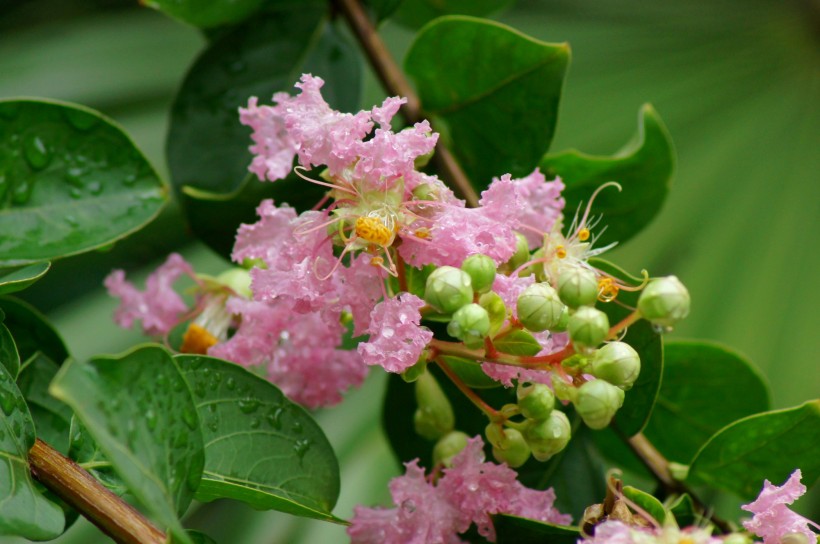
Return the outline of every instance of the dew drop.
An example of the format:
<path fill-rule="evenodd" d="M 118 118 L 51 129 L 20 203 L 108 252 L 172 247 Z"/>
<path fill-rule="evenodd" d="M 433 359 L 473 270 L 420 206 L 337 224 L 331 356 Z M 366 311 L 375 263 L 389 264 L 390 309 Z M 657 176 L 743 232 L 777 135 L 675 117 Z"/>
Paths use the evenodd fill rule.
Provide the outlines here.
<path fill-rule="evenodd" d="M 311 445 L 310 441 L 301 439 L 294 442 L 294 450 L 296 454 L 301 460 L 305 455 L 309 449 Z"/>
<path fill-rule="evenodd" d="M 203 381 L 198 381 L 194 383 L 193 391 L 194 395 L 200 398 L 204 398 L 206 394 L 205 385 Z"/>
<path fill-rule="evenodd" d="M 474 492 L 478 491 L 479 487 L 478 484 L 474 483 L 470 483 L 467 487 L 469 491 Z"/>
<path fill-rule="evenodd" d="M 299 434 L 303 432 L 303 427 L 300 421 L 295 421 L 292 428 L 293 432 Z"/>
<path fill-rule="evenodd" d="M 416 510 L 416 504 L 410 499 L 406 499 L 408 500 L 404 500 L 401 504 L 401 508 L 409 513 L 414 513 Z"/>
<path fill-rule="evenodd" d="M 31 167 L 36 170 L 41 170 L 48 166 L 51 159 L 51 154 L 42 139 L 37 134 L 28 134 L 23 141 L 23 154 L 26 160 Z"/>
<path fill-rule="evenodd" d="M 394 331 L 392 328 L 386 327 L 384 328 L 383 328 L 381 332 L 381 336 L 388 339 L 394 336 Z"/>
<path fill-rule="evenodd" d="M 226 388 L 230 390 L 234 390 L 236 387 L 236 381 L 233 377 L 229 377 L 226 382 Z"/>
<path fill-rule="evenodd" d="M 86 187 L 89 192 L 93 195 L 99 195 L 103 192 L 103 187 L 101 183 L 97 181 L 89 182 Z"/>
<path fill-rule="evenodd" d="M 258 418 L 254 418 L 250 421 L 249 425 L 251 429 L 257 429 L 259 428 L 261 423 L 259 419 Z"/>
<path fill-rule="evenodd" d="M 13 188 L 12 195 L 12 202 L 15 204 L 24 204 L 28 202 L 31 196 L 33 185 L 26 181 L 22 181 Z"/>
<path fill-rule="evenodd" d="M 64 113 L 65 117 L 74 128 L 80 131 L 86 131 L 98 123 L 98 118 L 91 114 L 82 110 L 71 108 L 65 108 Z"/>
<path fill-rule="evenodd" d="M 19 419 L 15 419 L 12 424 L 12 428 L 11 429 L 12 433 L 15 437 L 20 438 L 22 437 L 22 431 L 21 424 Z"/>
<path fill-rule="evenodd" d="M 195 430 L 197 427 L 198 419 L 195 411 L 189 407 L 185 407 L 182 412 L 182 418 L 185 423 L 191 430 Z"/>
<path fill-rule="evenodd" d="M 78 188 L 75 187 L 71 189 L 69 193 L 71 198 L 76 199 L 80 199 L 83 195 L 82 191 Z"/>
<path fill-rule="evenodd" d="M 75 227 L 79 225 L 79 221 L 75 217 L 71 215 L 68 215 L 64 217 L 64 221 L 69 225 L 73 227 Z"/>
<path fill-rule="evenodd" d="M 149 430 L 153 431 L 156 428 L 158 420 L 157 414 L 153 410 L 149 409 L 144 413 L 145 420 Z"/>
<path fill-rule="evenodd" d="M 238 402 L 238 405 L 241 412 L 248 414 L 255 412 L 258 408 L 260 404 L 258 400 L 250 398 L 246 398 L 248 399 L 243 399 Z"/>
<path fill-rule="evenodd" d="M 216 419 L 212 419 L 207 425 L 208 429 L 212 432 L 217 432 L 219 427 L 218 425 L 218 421 Z"/>
<path fill-rule="evenodd" d="M 272 412 L 266 416 L 267 421 L 274 429 L 279 430 L 282 428 L 282 424 L 281 419 L 284 411 L 280 406 Z"/>
<path fill-rule="evenodd" d="M 0 408 L 7 417 L 15 410 L 16 406 L 15 399 L 13 395 L 5 391 L 0 391 Z"/>

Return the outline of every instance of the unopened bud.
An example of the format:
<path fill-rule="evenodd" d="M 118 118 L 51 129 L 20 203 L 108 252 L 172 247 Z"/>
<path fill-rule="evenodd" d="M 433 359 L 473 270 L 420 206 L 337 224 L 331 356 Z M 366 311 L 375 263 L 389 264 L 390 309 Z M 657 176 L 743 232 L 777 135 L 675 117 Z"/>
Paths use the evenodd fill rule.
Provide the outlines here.
<path fill-rule="evenodd" d="M 251 278 L 248 270 L 236 267 L 228 270 L 222 273 L 216 278 L 219 283 L 226 286 L 239 295 L 249 299 L 252 298 L 251 283 Z"/>
<path fill-rule="evenodd" d="M 402 372 L 401 376 L 404 381 L 408 383 L 412 383 L 418 380 L 420 376 L 426 372 L 427 365 L 430 353 L 428 349 L 425 349 L 416 363 Z"/>
<path fill-rule="evenodd" d="M 558 293 L 562 301 L 568 306 L 575 308 L 582 306 L 593 305 L 597 299 L 599 287 L 595 273 L 588 269 L 581 266 L 566 266 L 561 270 L 558 280 Z"/>
<path fill-rule="evenodd" d="M 564 306 L 554 289 L 548 283 L 537 283 L 527 287 L 517 299 L 517 313 L 518 319 L 529 331 L 538 332 L 550 329 L 559 323 Z"/>
<path fill-rule="evenodd" d="M 624 390 L 629 390 L 639 376 L 641 366 L 639 354 L 629 345 L 623 342 L 611 342 L 598 349 L 591 360 L 591 372 L 594 376 L 620 388 Z"/>
<path fill-rule="evenodd" d="M 512 272 L 529 261 L 531 257 L 529 250 L 529 245 L 526 237 L 515 231 L 516 241 L 516 250 L 514 254 L 504 266 L 505 270 Z"/>
<path fill-rule="evenodd" d="M 810 542 L 808 537 L 804 533 L 794 532 L 790 532 L 783 535 L 780 540 L 780 544 L 815 544 L 817 539 L 815 536 L 814 542 Z"/>
<path fill-rule="evenodd" d="M 491 289 L 496 275 L 497 268 L 493 259 L 488 256 L 481 254 L 473 254 L 462 262 L 461 269 L 471 277 L 473 290 L 479 293 L 486 293 Z"/>
<path fill-rule="evenodd" d="M 527 461 L 531 452 L 530 448 L 520 431 L 510 428 L 503 428 L 503 438 L 497 444 L 493 444 L 493 455 L 497 461 L 507 463 L 510 467 L 515 468 L 519 467 Z"/>
<path fill-rule="evenodd" d="M 559 410 L 553 410 L 547 419 L 540 421 L 533 421 L 525 432 L 525 438 L 530 446 L 533 457 L 542 462 L 564 449 L 571 438 L 571 425 L 566 415 Z"/>
<path fill-rule="evenodd" d="M 618 410 L 623 405 L 624 395 L 623 390 L 603 380 L 598 379 L 584 383 L 578 390 L 578 394 L 573 402 L 577 412 L 582 418 L 588 427 L 598 430 L 607 427 Z"/>
<path fill-rule="evenodd" d="M 422 437 L 432 440 L 436 439 L 453 430 L 455 419 L 451 404 L 433 376 L 428 372 L 424 372 L 415 383 L 415 394 L 418 407 L 414 415 L 414 424 L 416 432 Z"/>
<path fill-rule="evenodd" d="M 483 343 L 483 340 L 489 332 L 490 328 L 490 319 L 487 310 L 475 303 L 471 303 L 463 306 L 454 313 L 450 322 L 447 327 L 448 334 L 463 341 L 469 346 Z"/>
<path fill-rule="evenodd" d="M 433 461 L 435 465 L 451 466 L 452 459 L 466 447 L 469 438 L 468 435 L 460 431 L 451 431 L 440 438 L 433 448 Z"/>
<path fill-rule="evenodd" d="M 450 266 L 442 266 L 431 273 L 427 278 L 424 298 L 426 302 L 440 311 L 447 314 L 452 313 L 473 300 L 472 280 L 468 274 L 461 270 Z"/>
<path fill-rule="evenodd" d="M 655 278 L 644 288 L 638 301 L 638 310 L 643 317 L 655 325 L 663 327 L 671 327 L 688 315 L 690 307 L 690 296 L 685 286 L 674 276 Z"/>
<path fill-rule="evenodd" d="M 583 306 L 577 310 L 569 317 L 568 330 L 572 342 L 574 346 L 582 348 L 593 348 L 600 344 L 606 337 L 609 331 L 609 321 L 607 315 L 601 311 L 591 306 Z"/>
<path fill-rule="evenodd" d="M 490 327 L 489 336 L 493 336 L 500 330 L 507 318 L 507 308 L 502 298 L 493 291 L 481 295 L 479 299 L 479 303 L 488 313 L 490 321 Z"/>
<path fill-rule="evenodd" d="M 554 408 L 555 398 L 554 393 L 547 385 L 539 383 L 534 384 L 528 383 L 518 385 L 517 394 L 518 404 L 521 414 L 528 418 L 538 420 L 542 420 L 548 417 Z"/>
<path fill-rule="evenodd" d="M 557 373 L 553 373 L 551 378 L 555 397 L 562 401 L 573 401 L 577 395 L 577 389 L 570 383 L 565 380 Z"/>

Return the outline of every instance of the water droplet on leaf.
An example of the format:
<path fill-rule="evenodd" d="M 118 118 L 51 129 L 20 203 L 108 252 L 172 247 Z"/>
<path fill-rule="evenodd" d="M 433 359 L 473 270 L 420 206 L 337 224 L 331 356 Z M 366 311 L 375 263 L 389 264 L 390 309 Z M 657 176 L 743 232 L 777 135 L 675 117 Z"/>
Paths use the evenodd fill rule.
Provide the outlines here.
<path fill-rule="evenodd" d="M 51 154 L 43 140 L 38 135 L 30 134 L 23 140 L 23 153 L 26 160 L 31 167 L 36 170 L 41 170 L 48 166 L 51 159 Z"/>

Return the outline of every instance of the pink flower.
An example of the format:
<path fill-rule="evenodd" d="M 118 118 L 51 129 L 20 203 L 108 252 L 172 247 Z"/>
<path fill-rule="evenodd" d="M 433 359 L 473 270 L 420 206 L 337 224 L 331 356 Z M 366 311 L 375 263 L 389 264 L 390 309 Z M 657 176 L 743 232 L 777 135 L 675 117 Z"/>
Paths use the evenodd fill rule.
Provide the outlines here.
<path fill-rule="evenodd" d="M 361 143 L 358 148 L 359 159 L 356 163 L 353 172 L 353 177 L 362 180 L 365 186 L 377 190 L 386 184 L 391 185 L 393 180 L 408 176 L 415 170 L 414 162 L 416 158 L 432 151 L 436 144 L 438 138 L 438 134 L 433 133 L 428 122 L 424 120 L 410 128 L 405 129 L 397 133 L 384 129 L 377 129 L 373 138 Z"/>
<path fill-rule="evenodd" d="M 382 366 L 387 371 L 397 373 L 402 372 L 417 362 L 422 352 L 433 336 L 432 332 L 420 326 L 421 315 L 419 311 L 425 302 L 418 297 L 409 293 L 405 293 L 397 297 L 386 299 L 375 306 L 370 315 L 370 324 L 368 330 L 370 337 L 369 342 L 359 343 L 358 350 L 366 364 Z"/>
<path fill-rule="evenodd" d="M 689 544 L 721 544 L 724 540 L 711 536 L 709 531 L 698 527 L 689 527 L 680 529 L 672 523 L 661 528 L 649 528 L 633 526 L 614 520 L 608 520 L 595 526 L 594 536 L 590 538 L 579 540 L 577 544 L 658 544 L 681 543 L 685 542 Z"/>
<path fill-rule="evenodd" d="M 233 261 L 239 263 L 246 259 L 261 259 L 269 266 L 274 266 L 281 256 L 281 247 L 286 243 L 292 243 L 293 235 L 293 225 L 297 216 L 295 210 L 286 205 L 279 207 L 275 205 L 273 200 L 267 199 L 261 202 L 256 210 L 260 220 L 253 224 L 241 224 L 238 230 L 232 254 Z"/>
<path fill-rule="evenodd" d="M 296 144 L 289 136 L 285 128 L 283 119 L 277 112 L 275 108 L 268 106 L 257 106 L 257 97 L 249 98 L 248 109 L 240 108 L 240 122 L 244 125 L 249 126 L 253 129 L 252 138 L 255 143 L 248 149 L 255 155 L 249 168 L 261 181 L 267 179 L 272 181 L 284 178 L 290 173 L 297 148 Z"/>
<path fill-rule="evenodd" d="M 147 277 L 145 291 L 140 291 L 131 283 L 125 280 L 125 273 L 121 270 L 115 270 L 105 278 L 104 283 L 110 295 L 119 298 L 121 302 L 114 315 L 115 323 L 124 328 L 130 328 L 135 320 L 141 320 L 144 333 L 148 335 L 164 335 L 179 323 L 180 316 L 188 309 L 187 305 L 173 289 L 173 283 L 184 274 L 194 278 L 193 268 L 178 254 L 173 252 L 160 267 Z"/>
<path fill-rule="evenodd" d="M 782 486 L 775 486 L 765 479 L 763 488 L 757 499 L 751 503 L 740 507 L 745 510 L 754 514 L 751 520 L 743 521 L 743 526 L 751 532 L 763 538 L 763 544 L 779 544 L 784 536 L 789 533 L 799 533 L 805 535 L 810 543 L 814 543 L 818 537 L 809 527 L 810 523 L 815 527 L 820 528 L 817 524 L 808 519 L 793 512 L 787 506 L 806 492 L 806 487 L 801 484 L 802 474 L 801 469 L 796 469 Z"/>

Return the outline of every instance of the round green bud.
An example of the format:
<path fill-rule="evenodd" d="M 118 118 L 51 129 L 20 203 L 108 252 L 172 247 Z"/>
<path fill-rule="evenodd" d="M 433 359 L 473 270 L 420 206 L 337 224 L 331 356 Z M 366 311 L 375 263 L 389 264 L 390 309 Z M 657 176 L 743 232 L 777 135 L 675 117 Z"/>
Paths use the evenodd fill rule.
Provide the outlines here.
<path fill-rule="evenodd" d="M 607 427 L 618 410 L 622 406 L 625 394 L 623 390 L 603 380 L 598 379 L 584 383 L 578 390 L 577 396 L 573 402 L 577 412 L 582 418 L 588 427 L 598 430 Z"/>
<path fill-rule="evenodd" d="M 479 299 L 479 303 L 488 313 L 490 321 L 490 329 L 489 336 L 493 336 L 499 332 L 507 318 L 507 308 L 502 298 L 493 291 L 481 295 Z"/>
<path fill-rule="evenodd" d="M 526 430 L 524 436 L 531 448 L 533 457 L 542 462 L 564 449 L 571 438 L 571 425 L 566 415 L 559 410 L 553 410 L 547 418 L 541 421 L 533 421 Z"/>
<path fill-rule="evenodd" d="M 428 371 L 419 376 L 415 383 L 415 395 L 418 407 L 414 415 L 414 426 L 417 434 L 427 439 L 434 440 L 453 430 L 455 421 L 455 417 L 449 401 L 433 376 Z"/>
<path fill-rule="evenodd" d="M 576 348 L 593 348 L 600 344 L 606 337 L 609 331 L 609 321 L 607 315 L 601 311 L 591 306 L 582 306 L 570 316 L 568 324 L 568 329 L 571 341 Z"/>
<path fill-rule="evenodd" d="M 641 366 L 639 354 L 629 345 L 623 342 L 610 342 L 595 352 L 591 364 L 591 372 L 594 376 L 620 388 L 624 390 L 629 390 L 639 376 Z"/>
<path fill-rule="evenodd" d="M 217 276 L 216 281 L 231 289 L 236 293 L 247 298 L 252 298 L 251 283 L 251 278 L 248 270 L 241 268 L 235 267 L 224 272 Z"/>
<path fill-rule="evenodd" d="M 599 289 L 596 274 L 589 269 L 579 266 L 565 266 L 559 274 L 557 290 L 560 298 L 567 306 L 574 308 L 581 306 L 589 306 L 593 305 L 597 299 Z"/>
<path fill-rule="evenodd" d="M 560 300 L 555 290 L 548 283 L 537 283 L 527 287 L 517 299 L 517 313 L 518 319 L 529 331 L 540 332 L 555 327 L 560 321 L 564 305 Z"/>
<path fill-rule="evenodd" d="M 564 332 L 567 330 L 570 316 L 569 307 L 563 306 L 561 314 L 557 324 L 549 330 L 555 332 Z"/>
<path fill-rule="evenodd" d="M 460 431 L 451 431 L 440 438 L 435 445 L 433 449 L 433 461 L 435 465 L 451 466 L 452 459 L 466 447 L 469 437 L 468 435 Z"/>
<path fill-rule="evenodd" d="M 485 427 L 485 437 L 487 438 L 487 442 L 494 446 L 501 443 L 503 439 L 504 435 L 504 427 L 500 424 L 492 422 Z"/>
<path fill-rule="evenodd" d="M 528 241 L 522 234 L 515 232 L 516 240 L 516 251 L 504 266 L 506 271 L 511 272 L 528 262 L 531 258 Z"/>
<path fill-rule="evenodd" d="M 534 384 L 528 383 L 518 384 L 517 393 L 518 404 L 521 414 L 528 418 L 538 420 L 542 420 L 548 417 L 554 408 L 555 398 L 553 391 L 547 385 L 539 383 Z"/>
<path fill-rule="evenodd" d="M 529 459 L 531 451 L 529 446 L 520 431 L 510 428 L 503 428 L 503 436 L 499 444 L 494 444 L 492 449 L 493 455 L 497 461 L 507 463 L 510 467 L 515 468 L 520 467 Z"/>
<path fill-rule="evenodd" d="M 652 279 L 643 290 L 638 301 L 638 310 L 643 317 L 655 325 L 663 327 L 672 327 L 680 320 L 685 318 L 688 314 L 690 309 L 690 298 L 687 288 L 674 276 Z"/>
<path fill-rule="evenodd" d="M 441 312 L 448 314 L 452 313 L 473 300 L 472 280 L 466 272 L 450 266 L 442 266 L 431 273 L 427 278 L 424 298 L 426 302 Z"/>
<path fill-rule="evenodd" d="M 497 271 L 495 263 L 492 258 L 482 254 L 473 254 L 462 262 L 461 269 L 471 277 L 473 290 L 482 294 L 488 292 L 492 287 Z"/>
<path fill-rule="evenodd" d="M 468 344 L 482 343 L 489 332 L 490 328 L 490 319 L 487 310 L 478 304 L 472 303 L 463 306 L 454 313 L 447 327 L 448 334 L 463 341 Z"/>

